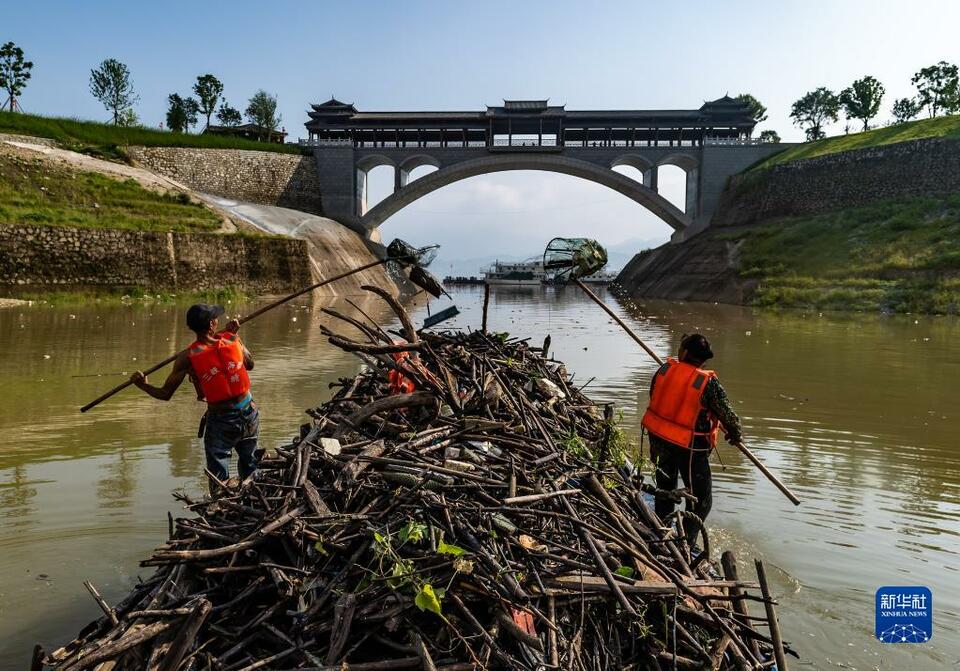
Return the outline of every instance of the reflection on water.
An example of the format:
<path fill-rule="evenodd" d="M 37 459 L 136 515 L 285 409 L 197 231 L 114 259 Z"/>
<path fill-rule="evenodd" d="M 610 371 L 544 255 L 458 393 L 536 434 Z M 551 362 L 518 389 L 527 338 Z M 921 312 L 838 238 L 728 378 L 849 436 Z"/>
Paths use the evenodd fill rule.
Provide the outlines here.
<path fill-rule="evenodd" d="M 804 501 L 795 509 L 736 451 L 724 445 L 714 463 L 717 493 L 710 523 L 713 546 L 734 548 L 745 570 L 750 557 L 763 557 L 770 565 L 785 633 L 811 668 L 945 668 L 960 659 L 960 598 L 955 587 L 960 575 L 960 459 L 956 447 L 954 380 L 960 375 L 960 356 L 952 345 L 960 334 L 958 319 L 761 313 L 730 306 L 653 302 L 637 305 L 625 301 L 616 308 L 657 352 L 674 352 L 683 332 L 701 331 L 711 339 L 717 358 L 712 361 L 744 421 L 747 442 Z M 166 537 L 166 510 L 179 511 L 168 492 L 177 487 L 202 490 L 202 449 L 195 430 L 202 408 L 185 389 L 166 405 L 130 389 L 82 416 L 77 407 L 125 378 L 120 375 L 159 360 L 187 343 L 179 306 L 94 308 L 33 308 L 0 310 L 0 378 L 3 382 L 0 427 L 7 443 L 0 460 L 0 668 L 23 667 L 35 641 L 51 646 L 65 642 L 99 610 L 80 585 L 89 577 L 111 601 L 126 593 L 137 577 L 139 560 Z M 551 333 L 554 352 L 598 400 L 616 402 L 635 435 L 654 365 L 609 319 L 575 289 L 496 289 L 491 298 L 490 325 L 537 342 Z M 349 306 L 329 299 L 322 304 L 289 306 L 244 327 L 245 339 L 255 355 L 254 392 L 261 407 L 263 442 L 268 448 L 288 439 L 305 419 L 302 410 L 327 398 L 329 382 L 354 373 L 358 360 L 331 348 L 318 330 L 323 304 L 349 313 Z M 873 641 L 873 592 L 884 584 L 924 584 L 933 590 L 936 610 L 934 640 L 922 646 L 888 646 Z M 479 326 L 482 288 L 462 288 L 453 293 L 462 314 L 445 325 L 467 328 Z M 413 309 L 420 320 L 427 314 L 421 304 Z M 361 307 L 382 316 L 376 303 Z M 251 306 L 233 306 L 241 314 Z"/>

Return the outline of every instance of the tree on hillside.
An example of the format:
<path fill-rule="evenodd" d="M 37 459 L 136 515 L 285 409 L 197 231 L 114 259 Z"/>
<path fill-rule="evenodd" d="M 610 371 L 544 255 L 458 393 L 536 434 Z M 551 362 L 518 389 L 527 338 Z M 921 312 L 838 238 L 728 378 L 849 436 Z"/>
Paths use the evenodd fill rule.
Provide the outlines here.
<path fill-rule="evenodd" d="M 960 82 L 958 82 L 958 66 L 941 61 L 936 64 L 922 69 L 913 76 L 911 80 L 918 90 L 918 100 L 921 106 L 927 108 L 930 118 L 935 117 L 942 113 L 949 114 L 960 110 Z"/>
<path fill-rule="evenodd" d="M 119 124 L 121 112 L 132 107 L 140 98 L 135 94 L 129 70 L 126 65 L 115 59 L 106 59 L 96 68 L 91 71 L 89 84 L 92 95 L 99 100 L 112 115 L 114 124 Z"/>
<path fill-rule="evenodd" d="M 752 95 L 748 93 L 741 93 L 736 98 L 736 99 L 745 103 L 749 106 L 751 115 L 757 124 L 761 123 L 767 119 L 767 108 L 757 99 Z"/>
<path fill-rule="evenodd" d="M 281 121 L 281 117 L 277 113 L 277 98 L 260 89 L 249 99 L 249 103 L 245 113 L 247 117 L 251 122 L 271 131 L 275 130 Z"/>
<path fill-rule="evenodd" d="M 191 96 L 184 99 L 184 105 L 186 117 L 186 130 L 188 133 L 198 121 L 198 119 L 200 112 L 200 106 L 197 100 Z"/>
<path fill-rule="evenodd" d="M 7 108 L 10 112 L 22 111 L 17 99 L 22 92 L 31 76 L 32 62 L 24 60 L 24 51 L 12 42 L 6 42 L 0 49 L 0 87 L 6 91 L 7 98 L 3 105 L 0 105 L 0 110 Z"/>
<path fill-rule="evenodd" d="M 140 125 L 140 120 L 136 112 L 132 107 L 128 107 L 120 112 L 118 119 L 118 125 L 125 127 L 134 127 Z"/>
<path fill-rule="evenodd" d="M 166 121 L 168 129 L 173 132 L 184 132 L 187 126 L 186 111 L 183 98 L 178 93 L 173 93 L 168 96 L 168 108 L 166 114 Z"/>
<path fill-rule="evenodd" d="M 217 105 L 220 101 L 224 86 L 213 74 L 206 74 L 198 77 L 193 87 L 193 90 L 197 97 L 199 107 L 199 111 L 203 113 L 206 118 L 206 126 L 209 127 L 210 123 L 210 118 L 216 109 Z"/>
<path fill-rule="evenodd" d="M 774 130 L 764 130 L 759 134 L 759 138 L 760 142 L 769 143 L 777 143 L 781 142 L 781 138 L 778 133 Z"/>
<path fill-rule="evenodd" d="M 171 131 L 185 133 L 198 121 L 199 105 L 197 101 L 190 97 L 184 98 L 177 93 L 173 93 L 168 96 L 168 109 L 166 115 L 167 126 Z"/>
<path fill-rule="evenodd" d="M 221 125 L 226 126 L 239 126 L 242 122 L 242 116 L 239 110 L 231 106 L 225 101 L 224 101 L 217 112 L 216 116 Z"/>
<path fill-rule="evenodd" d="M 918 102 L 910 98 L 901 98 L 894 102 L 892 108 L 892 113 L 894 117 L 894 122 L 898 124 L 905 123 L 917 117 L 922 109 L 922 105 Z"/>
<path fill-rule="evenodd" d="M 853 82 L 851 86 L 843 90 L 839 97 L 840 103 L 843 105 L 847 119 L 857 119 L 863 122 L 863 132 L 869 129 L 869 120 L 876 116 L 879 110 L 882 99 L 885 93 L 885 89 L 881 83 L 873 77 L 868 75 Z"/>
<path fill-rule="evenodd" d="M 804 128 L 807 140 L 817 140 L 826 137 L 822 126 L 827 122 L 837 122 L 840 105 L 840 101 L 834 93 L 825 87 L 821 87 L 807 93 L 800 99 L 793 103 L 790 116 L 794 119 L 794 124 Z"/>

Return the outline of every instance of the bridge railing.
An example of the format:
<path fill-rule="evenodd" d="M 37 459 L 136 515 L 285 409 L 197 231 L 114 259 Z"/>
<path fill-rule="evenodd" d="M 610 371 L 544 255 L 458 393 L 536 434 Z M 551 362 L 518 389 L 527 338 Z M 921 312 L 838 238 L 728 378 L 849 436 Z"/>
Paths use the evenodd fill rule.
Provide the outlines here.
<path fill-rule="evenodd" d="M 393 142 L 357 142 L 347 139 L 301 139 L 297 140 L 300 146 L 319 147 L 331 147 L 354 146 L 358 148 L 398 148 L 405 149 L 428 148 L 459 148 L 466 147 L 477 148 L 484 147 L 532 149 L 537 147 L 554 148 L 560 147 L 571 148 L 607 148 L 616 147 L 623 148 L 638 147 L 692 147 L 701 146 L 700 140 L 686 140 L 669 142 L 664 140 L 650 142 L 618 140 L 559 141 L 553 138 L 546 138 L 542 140 L 497 138 L 489 145 L 484 141 L 455 142 L 451 141 L 444 143 L 438 141 L 397 143 Z M 739 138 L 707 137 L 702 140 L 702 146 L 745 146 L 766 144 L 758 138 Z"/>
<path fill-rule="evenodd" d="M 765 144 L 765 142 L 757 138 L 728 138 L 718 137 L 712 138 L 708 137 L 704 139 L 704 145 L 715 146 L 739 146 Z"/>
<path fill-rule="evenodd" d="M 555 138 L 544 138 L 539 141 L 535 139 L 527 138 L 522 139 L 512 138 L 495 138 L 491 146 L 498 147 L 535 147 L 539 146 L 550 147 L 555 147 L 559 145 Z"/>
<path fill-rule="evenodd" d="M 316 147 L 331 146 L 350 146 L 354 143 L 348 139 L 302 139 L 302 138 L 297 141 L 300 146 L 312 146 Z"/>

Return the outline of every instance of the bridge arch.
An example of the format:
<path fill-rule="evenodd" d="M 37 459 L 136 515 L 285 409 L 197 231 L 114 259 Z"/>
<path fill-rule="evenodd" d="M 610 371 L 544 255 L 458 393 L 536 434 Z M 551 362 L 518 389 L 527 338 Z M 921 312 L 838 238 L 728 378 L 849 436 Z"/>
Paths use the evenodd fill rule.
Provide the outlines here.
<path fill-rule="evenodd" d="M 357 187 L 355 208 L 357 212 L 363 214 L 369 211 L 370 191 L 370 176 L 377 168 L 388 167 L 398 175 L 395 161 L 386 155 L 378 154 L 370 154 L 359 159 L 356 163 L 356 183 Z"/>
<path fill-rule="evenodd" d="M 653 167 L 653 163 L 650 159 L 638 154 L 624 154 L 613 160 L 610 167 L 627 166 L 633 167 L 642 172 L 646 171 Z"/>
<path fill-rule="evenodd" d="M 650 188 L 623 174 L 586 161 L 552 154 L 505 154 L 472 159 L 441 168 L 412 182 L 381 201 L 360 218 L 361 226 L 370 233 L 391 216 L 420 198 L 442 187 L 467 178 L 497 172 L 516 170 L 534 170 L 555 172 L 585 179 L 609 187 L 645 207 L 680 234 L 692 225 L 692 218 Z"/>
<path fill-rule="evenodd" d="M 674 165 L 688 172 L 698 167 L 699 163 L 698 159 L 690 154 L 680 153 L 673 153 L 664 157 L 657 162 L 657 166 L 666 165 Z"/>
<path fill-rule="evenodd" d="M 400 165 L 400 169 L 408 174 L 417 168 L 426 165 L 432 166 L 439 169 L 441 165 L 440 161 L 435 157 L 425 154 L 417 154 L 402 161 Z"/>
<path fill-rule="evenodd" d="M 382 154 L 370 154 L 364 156 L 357 161 L 356 165 L 357 169 L 363 172 L 368 172 L 374 168 L 385 165 L 396 168 L 396 164 L 394 160 L 387 156 Z"/>
<path fill-rule="evenodd" d="M 436 158 L 430 155 L 424 154 L 416 154 L 402 161 L 397 170 L 395 182 L 395 192 L 407 186 L 408 182 L 415 181 L 410 179 L 412 172 L 418 168 L 426 166 L 431 166 L 437 169 L 441 167 L 440 161 Z"/>
<path fill-rule="evenodd" d="M 685 204 L 684 211 L 689 214 L 698 212 L 700 199 L 699 192 L 699 162 L 697 158 L 689 154 L 683 153 L 672 153 L 659 160 L 656 168 L 667 165 L 675 166 L 685 172 L 685 195 L 684 200 Z"/>
<path fill-rule="evenodd" d="M 622 166 L 628 166 L 634 168 L 641 173 L 643 185 L 654 190 L 658 189 L 657 188 L 656 167 L 650 159 L 638 154 L 624 154 L 613 160 L 611 164 L 611 169 Z"/>

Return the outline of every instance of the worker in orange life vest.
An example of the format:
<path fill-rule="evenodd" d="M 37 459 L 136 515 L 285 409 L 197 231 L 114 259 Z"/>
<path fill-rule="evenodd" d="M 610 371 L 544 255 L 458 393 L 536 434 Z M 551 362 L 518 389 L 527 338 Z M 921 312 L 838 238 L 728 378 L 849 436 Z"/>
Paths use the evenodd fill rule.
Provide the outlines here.
<path fill-rule="evenodd" d="M 133 384 L 158 400 L 169 400 L 188 375 L 193 380 L 200 400 L 207 400 L 207 411 L 201 424 L 208 470 L 222 482 L 228 479 L 232 450 L 238 454 L 238 473 L 242 481 L 257 470 L 256 452 L 259 434 L 259 414 L 250 392 L 250 380 L 247 372 L 255 367 L 253 358 L 238 336 L 239 322 L 231 320 L 222 332 L 218 332 L 218 318 L 224 314 L 224 307 L 215 305 L 198 304 L 190 307 L 186 315 L 187 326 L 196 334 L 196 340 L 175 360 L 173 369 L 161 388 L 151 385 L 144 374 L 138 370 L 130 377 Z M 211 492 L 215 483 L 211 481 Z"/>
<path fill-rule="evenodd" d="M 412 393 L 415 389 L 414 382 L 395 369 L 389 369 L 388 376 L 389 389 L 391 395 Z M 407 351 L 403 351 L 390 354 L 397 364 L 401 364 L 405 361 L 409 360 L 411 354 Z"/>
<path fill-rule="evenodd" d="M 697 502 L 686 501 L 686 508 L 704 521 L 712 506 L 712 477 L 709 460 L 719 429 L 723 428 L 728 442 L 732 444 L 741 440 L 741 421 L 731 407 L 725 392 L 714 371 L 703 369 L 704 363 L 714 356 L 709 343 L 702 334 L 684 335 L 680 345 L 677 359 L 669 358 L 651 379 L 650 403 L 641 423 L 649 434 L 651 459 L 656 466 L 656 485 L 659 490 L 671 491 L 676 488 L 678 473 Z M 656 514 L 662 519 L 674 511 L 674 501 L 659 495 L 655 501 Z M 696 528 L 695 523 L 685 523 L 685 532 L 691 541 Z"/>

